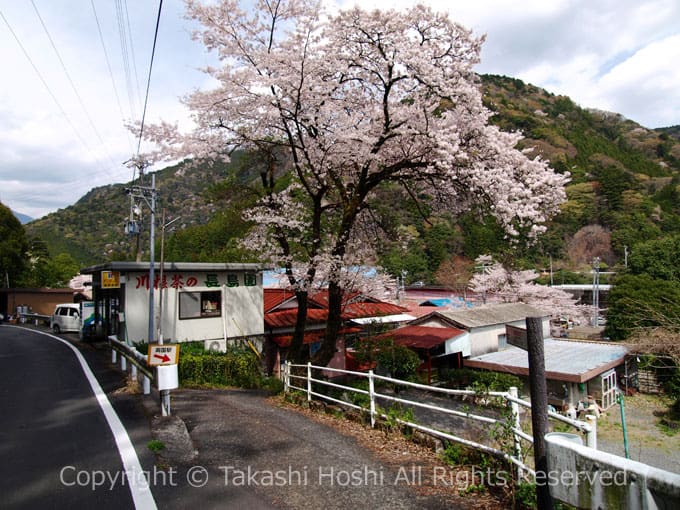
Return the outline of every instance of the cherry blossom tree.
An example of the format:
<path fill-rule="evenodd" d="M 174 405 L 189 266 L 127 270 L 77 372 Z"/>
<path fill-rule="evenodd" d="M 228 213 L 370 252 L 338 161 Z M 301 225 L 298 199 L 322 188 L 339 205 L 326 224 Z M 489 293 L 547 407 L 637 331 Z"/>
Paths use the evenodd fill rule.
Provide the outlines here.
<path fill-rule="evenodd" d="M 335 353 L 346 266 L 360 265 L 374 258 L 369 201 L 382 184 L 391 183 L 401 186 L 405 200 L 430 200 L 430 206 L 456 213 L 475 210 L 493 215 L 512 237 L 533 238 L 544 230 L 544 222 L 558 211 L 559 204 L 565 200 L 564 185 L 569 176 L 556 174 L 545 161 L 530 158 L 515 148 L 522 135 L 506 133 L 487 123 L 492 113 L 484 107 L 474 66 L 478 61 L 483 40 L 447 17 L 419 4 L 402 11 L 366 11 L 356 8 L 326 14 L 314 0 L 257 0 L 252 3 L 224 0 L 204 5 L 196 0 L 187 0 L 188 15 L 204 27 L 194 35 L 219 56 L 221 67 L 204 69 L 218 84 L 211 90 L 194 92 L 183 100 L 192 113 L 196 128 L 188 134 L 167 123 L 146 128 L 146 136 L 159 144 L 159 151 L 146 157 L 191 158 L 195 161 L 225 159 L 237 148 L 262 153 L 262 200 L 244 214 L 257 225 L 246 242 L 272 262 L 283 265 L 297 294 L 300 312 L 291 348 L 294 353 L 302 343 L 306 314 L 306 294 L 322 270 L 329 289 L 329 317 L 325 339 L 314 360 L 325 364 Z M 295 263 L 304 263 L 303 272 L 292 271 Z"/>
<path fill-rule="evenodd" d="M 504 303 L 521 302 L 528 304 L 556 318 L 562 316 L 587 322 L 592 315 L 592 307 L 588 305 L 577 305 L 574 297 L 563 290 L 535 283 L 539 274 L 532 270 L 517 271 L 506 268 L 501 263 L 495 262 L 489 265 L 485 265 L 481 271 L 473 276 L 469 283 L 469 288 L 473 291 L 484 296 L 485 302 L 487 298 L 497 299 Z"/>

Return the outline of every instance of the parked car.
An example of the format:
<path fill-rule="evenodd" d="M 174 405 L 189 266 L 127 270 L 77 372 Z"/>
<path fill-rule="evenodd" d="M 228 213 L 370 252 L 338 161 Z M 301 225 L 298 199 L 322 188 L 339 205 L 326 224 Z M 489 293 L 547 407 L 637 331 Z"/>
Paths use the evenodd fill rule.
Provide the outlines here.
<path fill-rule="evenodd" d="M 51 317 L 50 322 L 50 327 L 55 334 L 58 334 L 62 332 L 80 332 L 81 328 L 81 324 L 80 305 L 76 303 L 65 303 L 56 305 L 54 312 Z"/>

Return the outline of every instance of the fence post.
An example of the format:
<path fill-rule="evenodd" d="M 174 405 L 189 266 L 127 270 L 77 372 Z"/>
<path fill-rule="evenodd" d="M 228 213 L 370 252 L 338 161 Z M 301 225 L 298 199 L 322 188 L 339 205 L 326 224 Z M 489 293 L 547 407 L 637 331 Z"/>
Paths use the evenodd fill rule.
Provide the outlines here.
<path fill-rule="evenodd" d="M 130 371 L 130 375 L 135 381 L 137 378 L 137 366 L 133 363 L 131 363 Z"/>
<path fill-rule="evenodd" d="M 586 432 L 586 446 L 590 447 L 597 450 L 597 420 L 596 416 L 592 415 L 586 415 L 586 422 L 591 425 L 591 430 Z"/>
<path fill-rule="evenodd" d="M 127 360 L 126 356 L 121 354 L 120 363 L 120 367 L 121 371 L 126 372 L 127 372 Z"/>
<path fill-rule="evenodd" d="M 284 393 L 288 393 L 289 391 L 289 377 L 288 379 L 289 364 L 287 360 L 285 360 L 283 364 L 283 369 L 281 373 L 284 389 Z"/>
<path fill-rule="evenodd" d="M 111 356 L 111 362 L 112 364 L 116 364 L 117 362 L 117 351 L 114 349 L 112 349 Z"/>
<path fill-rule="evenodd" d="M 522 458 L 520 438 L 518 434 L 513 431 L 513 457 L 521 463 L 522 463 Z M 511 401 L 511 408 L 513 424 L 514 429 L 520 430 L 521 426 L 519 410 L 519 406 L 517 402 Z M 509 387 L 509 394 L 511 397 L 518 398 L 518 391 L 517 387 Z M 517 482 L 521 481 L 523 477 L 523 471 L 522 467 L 518 465 L 517 468 Z"/>
<path fill-rule="evenodd" d="M 150 393 L 150 379 L 148 376 L 144 375 L 143 380 L 143 394 L 145 395 L 149 395 Z"/>
<path fill-rule="evenodd" d="M 373 370 L 369 370 L 368 375 L 369 389 L 370 411 L 370 415 L 371 427 L 374 428 L 375 426 L 376 407 L 375 404 L 375 396 L 374 377 Z"/>
<path fill-rule="evenodd" d="M 307 362 L 307 399 L 309 403 L 312 399 L 312 371 L 311 366 L 312 368 L 311 362 Z"/>

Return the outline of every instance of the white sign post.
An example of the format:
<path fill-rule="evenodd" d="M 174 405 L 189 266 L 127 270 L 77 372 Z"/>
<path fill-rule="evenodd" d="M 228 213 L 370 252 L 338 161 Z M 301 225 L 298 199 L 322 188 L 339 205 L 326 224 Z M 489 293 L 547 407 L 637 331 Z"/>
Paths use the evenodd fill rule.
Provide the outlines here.
<path fill-rule="evenodd" d="M 161 394 L 161 408 L 162 416 L 170 416 L 170 399 L 169 390 L 179 388 L 178 377 L 179 344 L 149 344 L 148 351 L 148 365 L 157 367 L 157 382 L 158 388 Z"/>

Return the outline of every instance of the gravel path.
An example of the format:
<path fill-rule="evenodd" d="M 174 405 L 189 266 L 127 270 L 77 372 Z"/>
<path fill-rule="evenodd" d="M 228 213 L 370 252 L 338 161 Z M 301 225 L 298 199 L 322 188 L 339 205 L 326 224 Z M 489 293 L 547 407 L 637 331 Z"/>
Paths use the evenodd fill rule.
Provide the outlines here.
<path fill-rule="evenodd" d="M 225 485 L 247 484 L 264 501 L 269 501 L 275 508 L 320 509 L 372 508 L 377 509 L 451 508 L 453 496 L 456 508 L 480 508 L 474 496 L 466 498 L 457 495 L 453 488 L 448 498 L 420 493 L 413 487 L 418 484 L 411 466 L 406 464 L 400 469 L 382 461 L 354 438 L 287 408 L 276 406 L 262 394 L 250 391 L 230 390 L 181 390 L 173 392 L 173 413 L 183 419 L 199 456 L 191 462 L 207 467 Z"/>

